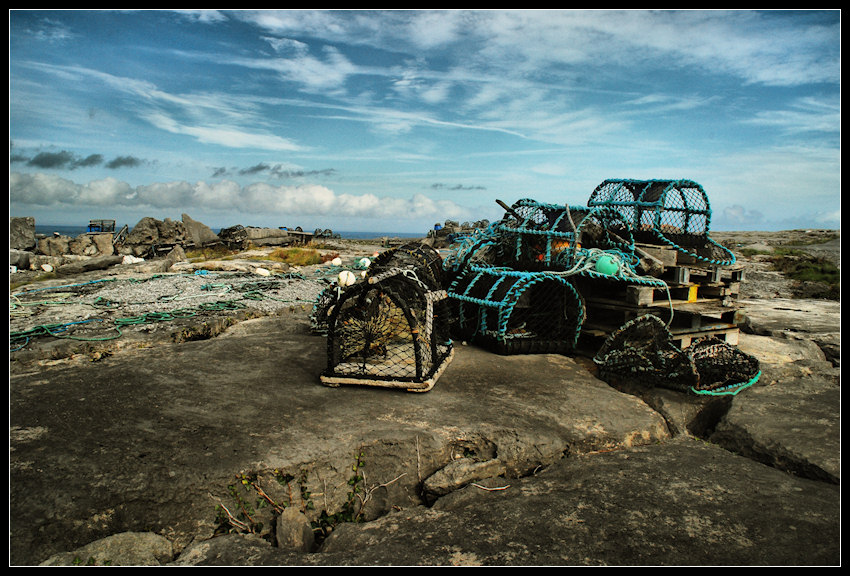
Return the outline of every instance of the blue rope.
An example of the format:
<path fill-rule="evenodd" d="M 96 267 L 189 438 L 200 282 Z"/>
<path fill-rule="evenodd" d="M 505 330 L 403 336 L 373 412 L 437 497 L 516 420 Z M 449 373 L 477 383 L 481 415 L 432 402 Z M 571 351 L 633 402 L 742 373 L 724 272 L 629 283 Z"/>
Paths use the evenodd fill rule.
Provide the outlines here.
<path fill-rule="evenodd" d="M 757 374 L 751 379 L 748 382 L 728 385 L 714 390 L 699 390 L 691 387 L 691 391 L 696 394 L 703 395 L 717 396 L 726 395 L 736 395 L 741 391 L 751 386 L 757 382 L 761 375 L 760 369 Z"/>

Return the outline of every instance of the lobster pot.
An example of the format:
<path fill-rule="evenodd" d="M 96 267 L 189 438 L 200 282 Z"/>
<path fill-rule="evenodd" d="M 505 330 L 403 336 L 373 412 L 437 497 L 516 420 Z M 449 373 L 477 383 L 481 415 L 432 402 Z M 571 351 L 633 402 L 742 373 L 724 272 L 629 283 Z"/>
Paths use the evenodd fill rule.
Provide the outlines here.
<path fill-rule="evenodd" d="M 699 384 L 694 387 L 693 391 L 699 394 L 734 393 L 754 383 L 760 377 L 761 373 L 758 359 L 715 337 L 705 337 L 693 343 L 688 349 L 693 359 L 700 376 Z"/>
<path fill-rule="evenodd" d="M 673 342 L 671 333 L 660 318 L 648 314 L 629 321 L 611 335 L 593 359 L 598 368 L 599 377 L 613 385 L 648 386 L 658 385 L 670 389 L 698 394 L 720 395 L 735 394 L 755 383 L 761 375 L 758 359 L 714 337 L 704 337 L 682 351 Z"/>
<path fill-rule="evenodd" d="M 310 315 L 310 331 L 316 334 L 327 335 L 328 323 L 329 317 L 341 295 L 343 291 L 342 287 L 336 284 L 333 284 L 328 286 L 320 293 L 313 306 Z"/>
<path fill-rule="evenodd" d="M 448 295 L 452 303 L 455 321 L 454 332 L 456 337 L 483 345 L 500 354 L 553 353 L 567 353 L 575 348 L 585 316 L 585 308 L 581 297 L 570 282 L 561 277 L 543 272 L 518 272 L 506 269 L 489 268 L 469 270 L 450 285 Z"/>
<path fill-rule="evenodd" d="M 411 242 L 390 250 L 384 251 L 372 260 L 367 273 L 367 280 L 373 282 L 397 274 L 402 274 L 415 281 L 419 282 L 429 290 L 439 290 L 442 286 L 443 276 L 443 265 L 441 256 L 433 247 L 417 242 Z"/>
<path fill-rule="evenodd" d="M 660 243 L 668 245 L 701 261 L 716 265 L 727 266 L 735 263 L 735 256 L 730 250 L 712 240 L 709 236 L 711 210 L 706 193 L 698 183 L 688 180 L 606 180 L 595 189 L 588 202 L 588 206 L 604 206 L 616 208 L 632 226 L 635 240 L 644 243 Z"/>
<path fill-rule="evenodd" d="M 497 232 L 495 223 L 484 229 L 478 230 L 451 246 L 449 254 L 443 259 L 443 285 L 448 286 L 457 278 L 471 268 L 484 268 L 504 265 L 513 262 L 514 249 L 505 242 Z"/>
<path fill-rule="evenodd" d="M 452 358 L 453 351 L 447 323 L 449 316 L 445 290 L 428 290 L 417 280 L 397 273 L 380 281 L 371 280 L 353 285 L 344 291 L 330 314 L 327 333 L 328 365 L 321 377 L 323 384 L 330 386 L 349 384 L 398 388 L 423 392 L 431 389 Z"/>
<path fill-rule="evenodd" d="M 595 189 L 588 202 L 588 206 L 609 206 L 617 208 L 631 225 L 637 240 L 641 242 L 652 242 L 656 235 L 660 235 L 678 245 L 687 247 L 700 246 L 706 242 L 710 221 L 711 211 L 707 195 L 700 185 L 690 180 L 606 180 Z"/>
<path fill-rule="evenodd" d="M 575 225 L 575 233 L 548 233 L 544 230 L 521 231 L 516 225 L 517 219 L 510 216 L 484 230 L 480 230 L 452 247 L 452 252 L 444 261 L 444 273 L 449 276 L 468 267 L 485 267 L 516 266 L 518 258 L 524 265 L 518 269 L 550 269 L 556 271 L 564 271 L 575 265 L 584 255 L 583 250 L 594 248 L 613 250 L 630 259 L 637 259 L 634 255 L 634 240 L 630 226 L 616 209 L 604 207 L 589 208 L 571 206 L 569 210 L 571 221 L 570 226 Z M 566 207 L 536 204 L 555 217 L 556 226 L 563 227 L 566 217 Z M 533 201 L 521 201 L 516 208 Z M 444 275 L 444 284 L 450 283 Z M 558 207 L 562 211 L 556 216 Z"/>
<path fill-rule="evenodd" d="M 699 375 L 691 357 L 674 344 L 672 336 L 664 322 L 656 316 L 647 314 L 626 323 L 610 335 L 593 359 L 601 379 L 613 385 L 659 386 L 680 391 L 686 391 L 699 382 Z"/>
<path fill-rule="evenodd" d="M 573 213 L 577 209 L 566 206 L 542 203 L 529 199 L 521 199 L 514 204 L 502 220 L 494 224 L 495 232 L 505 247 L 506 256 L 510 258 L 512 266 L 524 270 L 566 269 L 572 267 L 577 246 L 576 229 Z"/>

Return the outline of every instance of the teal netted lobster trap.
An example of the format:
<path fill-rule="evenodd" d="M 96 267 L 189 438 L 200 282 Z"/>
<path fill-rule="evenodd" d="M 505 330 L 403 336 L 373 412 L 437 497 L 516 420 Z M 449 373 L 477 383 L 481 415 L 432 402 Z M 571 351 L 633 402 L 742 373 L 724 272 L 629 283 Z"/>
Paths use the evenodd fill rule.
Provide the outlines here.
<path fill-rule="evenodd" d="M 450 314 L 445 292 L 440 285 L 441 258 L 432 248 L 421 244 L 408 244 L 382 254 L 371 263 L 364 280 L 341 290 L 335 302 L 328 306 L 327 335 L 328 365 L 321 377 L 322 383 L 329 386 L 356 385 L 402 388 L 411 391 L 423 392 L 431 389 L 454 355 L 449 326 Z"/>
<path fill-rule="evenodd" d="M 452 246 L 452 252 L 446 259 L 444 266 L 448 271 L 457 271 L 469 266 L 487 266 L 506 267 L 523 271 L 553 271 L 562 272 L 580 267 L 586 259 L 588 250 L 610 250 L 634 262 L 634 242 L 629 225 L 618 211 L 606 207 L 592 208 L 543 203 L 528 199 L 521 199 L 510 207 L 498 201 L 506 211 L 505 216 L 485 229 L 478 230 Z"/>
<path fill-rule="evenodd" d="M 578 235 L 574 217 L 574 209 L 568 206 L 541 203 L 530 199 L 522 199 L 510 207 L 503 205 L 506 211 L 505 217 L 493 224 L 493 232 L 502 245 L 502 259 L 512 264 L 515 268 L 525 270 L 540 270 L 552 267 L 567 268 L 572 265 L 578 245 Z"/>
<path fill-rule="evenodd" d="M 659 280 L 639 276 L 635 270 L 640 260 L 634 253 L 635 244 L 630 225 L 618 210 L 608 207 L 580 207 L 542 203 L 529 199 L 522 199 L 510 206 L 498 202 L 507 211 L 502 219 L 466 238 L 455 246 L 443 263 L 448 294 L 453 307 L 452 329 L 456 339 L 479 343 L 501 354 L 546 353 L 569 353 L 575 349 L 586 315 L 584 300 L 574 283 L 579 277 L 664 286 Z"/>
<path fill-rule="evenodd" d="M 713 241 L 709 236 L 711 209 L 707 194 L 699 184 L 691 180 L 653 180 L 609 179 L 598 185 L 588 200 L 588 207 L 610 207 L 618 210 L 630 225 L 637 242 L 668 245 L 699 260 L 717 265 L 734 265 L 735 258 L 731 251 Z"/>
<path fill-rule="evenodd" d="M 575 348 L 585 315 L 584 301 L 568 279 L 543 272 L 525 272 L 493 267 L 469 267 L 451 283 L 447 290 L 454 308 L 453 321 L 453 333 L 459 339 L 482 345 L 500 354 L 567 353 Z"/>

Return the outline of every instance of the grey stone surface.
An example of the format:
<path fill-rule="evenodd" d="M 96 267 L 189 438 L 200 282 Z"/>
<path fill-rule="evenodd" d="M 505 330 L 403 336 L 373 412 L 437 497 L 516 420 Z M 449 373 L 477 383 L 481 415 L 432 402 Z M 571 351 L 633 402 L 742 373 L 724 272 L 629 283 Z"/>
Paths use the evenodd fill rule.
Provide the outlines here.
<path fill-rule="evenodd" d="M 182 222 L 186 232 L 186 238 L 193 244 L 197 246 L 202 246 L 214 243 L 219 242 L 219 237 L 206 225 L 201 222 L 192 219 L 189 215 L 184 213 L 181 217 Z"/>
<path fill-rule="evenodd" d="M 44 341 L 10 359 L 10 565 L 66 564 L 119 533 L 150 533 L 170 542 L 172 557 L 155 561 L 181 565 L 840 565 L 840 369 L 823 343 L 840 342 L 840 316 L 831 305 L 772 299 L 746 304 L 751 329 L 740 338 L 740 348 L 761 358 L 763 375 L 755 385 L 730 398 L 705 398 L 657 388 L 633 396 L 598 380 L 588 359 L 557 355 L 501 356 L 457 343 L 454 359 L 432 390 L 424 394 L 356 386 L 327 388 L 318 381 L 327 360 L 324 338 L 309 332 L 309 309 L 289 307 L 261 313 L 259 306 L 239 313 L 128 328 L 119 342 Z M 283 504 L 314 522 L 316 541 L 310 551 L 291 550 L 276 543 Z M 222 523 L 221 505 L 255 528 L 254 535 Z M 218 327 L 204 339 L 178 339 L 174 335 L 214 321 Z M 156 302 L 158 284 L 132 283 Z M 158 280 L 184 281 L 185 274 Z"/>
<path fill-rule="evenodd" d="M 165 537 L 149 532 L 127 532 L 117 534 L 95 541 L 76 550 L 55 555 L 43 562 L 40 566 L 158 566 L 170 562 L 173 557 L 173 549 L 170 541 Z"/>
<path fill-rule="evenodd" d="M 10 217 L 9 231 L 10 233 L 10 249 L 29 251 L 34 249 L 37 244 L 35 233 L 35 219 L 32 217 Z"/>
<path fill-rule="evenodd" d="M 10 249 L 10 266 L 14 266 L 21 270 L 25 270 L 29 269 L 31 260 L 32 253 L 22 250 Z"/>

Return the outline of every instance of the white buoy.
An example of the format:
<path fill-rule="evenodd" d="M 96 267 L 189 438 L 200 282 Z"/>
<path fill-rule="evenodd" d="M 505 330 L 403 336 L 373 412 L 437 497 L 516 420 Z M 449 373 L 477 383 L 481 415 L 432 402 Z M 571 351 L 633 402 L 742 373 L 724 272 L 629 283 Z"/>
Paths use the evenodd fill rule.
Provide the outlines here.
<path fill-rule="evenodd" d="M 353 285 L 356 280 L 355 276 L 351 271 L 345 270 L 340 272 L 338 276 L 338 282 L 340 286 L 345 287 Z"/>
<path fill-rule="evenodd" d="M 369 258 L 365 257 L 360 259 L 359 264 L 360 266 L 364 268 L 368 268 L 371 264 L 371 260 Z"/>
<path fill-rule="evenodd" d="M 342 259 L 339 257 L 335 257 L 331 262 L 332 265 L 335 266 L 341 266 L 342 262 Z"/>
<path fill-rule="evenodd" d="M 260 267 L 258 267 L 253 271 L 257 274 L 263 276 L 270 276 L 271 272 L 267 269 Z"/>

